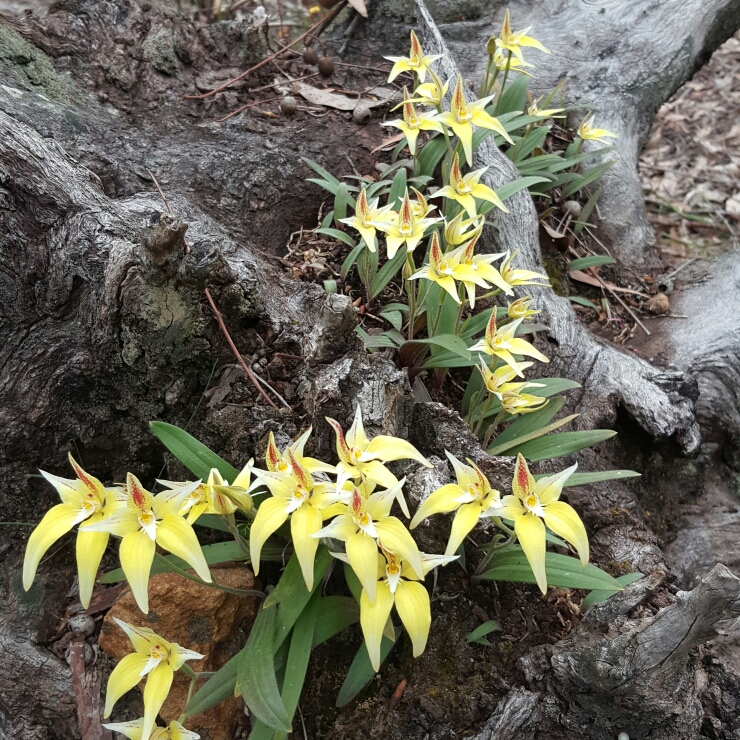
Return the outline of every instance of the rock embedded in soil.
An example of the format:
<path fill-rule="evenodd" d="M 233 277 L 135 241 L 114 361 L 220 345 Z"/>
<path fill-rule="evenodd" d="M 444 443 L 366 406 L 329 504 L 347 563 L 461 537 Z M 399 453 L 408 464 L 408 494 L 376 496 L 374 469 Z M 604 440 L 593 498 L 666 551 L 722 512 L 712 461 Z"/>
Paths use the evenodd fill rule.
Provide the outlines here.
<path fill-rule="evenodd" d="M 240 649 L 260 604 L 259 598 L 239 596 L 198 584 L 173 573 L 163 573 L 149 579 L 149 615 L 141 614 L 130 591 L 126 591 L 106 615 L 99 639 L 100 645 L 106 654 L 119 661 L 133 650 L 129 639 L 112 619 L 117 618 L 133 625 L 150 628 L 165 639 L 205 655 L 202 661 L 188 661 L 187 665 L 196 672 L 217 670 Z M 184 726 L 212 740 L 231 740 L 237 722 L 243 715 L 243 701 L 232 696 L 227 701 L 189 719 Z M 175 675 L 172 688 L 160 714 L 166 722 L 177 719 L 185 706 L 189 681 L 183 672 L 177 671 Z M 251 570 L 241 567 L 212 569 L 215 580 L 225 586 L 242 589 L 254 589 L 255 580 Z"/>

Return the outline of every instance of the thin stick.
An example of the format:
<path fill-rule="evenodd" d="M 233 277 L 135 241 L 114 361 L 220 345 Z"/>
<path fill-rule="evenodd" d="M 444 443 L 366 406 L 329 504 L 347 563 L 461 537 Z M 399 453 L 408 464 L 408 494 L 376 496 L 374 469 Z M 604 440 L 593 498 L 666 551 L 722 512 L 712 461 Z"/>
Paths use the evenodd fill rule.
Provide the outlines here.
<path fill-rule="evenodd" d="M 235 345 L 226 327 L 221 314 L 214 301 L 208 288 L 206 288 L 204 292 L 221 330 L 235 357 L 240 364 L 255 387 L 272 408 L 277 410 L 277 406 L 269 397 L 257 381 L 254 374 L 245 362 Z"/>
<path fill-rule="evenodd" d="M 281 96 L 270 98 L 266 100 L 255 101 L 255 102 L 242 106 L 224 117 L 216 120 L 216 122 L 223 122 L 247 109 L 253 107 L 257 105 L 264 104 L 278 100 L 283 98 L 282 94 Z"/>
<path fill-rule="evenodd" d="M 153 180 L 158 191 L 167 209 L 170 216 L 174 216 L 174 215 L 168 200 L 165 195 L 157 179 L 151 171 L 152 170 L 146 169 L 147 172 Z M 186 253 L 190 253 L 190 247 L 187 238 L 183 237 L 184 245 L 185 243 Z"/>
<path fill-rule="evenodd" d="M 647 336 L 651 336 L 651 332 L 646 327 L 637 316 L 624 301 L 620 298 L 618 294 L 613 290 L 596 274 L 597 281 L 598 279 L 603 289 L 609 290 L 616 300 L 623 306 L 645 333 Z"/>
<path fill-rule="evenodd" d="M 323 18 L 298 37 L 290 44 L 264 59 L 256 65 L 218 87 L 206 93 L 198 95 L 187 95 L 181 96 L 185 99 L 201 100 L 212 96 L 220 92 L 229 87 L 236 82 L 239 81 L 287 51 L 292 46 L 312 34 L 312 32 L 320 28 L 334 19 L 347 4 L 347 0 L 343 0 Z"/>

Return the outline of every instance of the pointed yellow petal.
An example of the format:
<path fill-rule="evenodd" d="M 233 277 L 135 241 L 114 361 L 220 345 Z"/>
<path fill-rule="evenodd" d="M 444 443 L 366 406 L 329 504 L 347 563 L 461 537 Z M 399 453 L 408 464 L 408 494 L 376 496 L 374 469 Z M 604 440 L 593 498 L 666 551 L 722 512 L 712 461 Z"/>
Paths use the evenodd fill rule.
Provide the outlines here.
<path fill-rule="evenodd" d="M 107 684 L 104 717 L 110 716 L 113 707 L 119 698 L 135 686 L 141 681 L 141 673 L 144 669 L 149 659 L 149 655 L 143 655 L 136 652 L 123 657 L 112 671 Z"/>
<path fill-rule="evenodd" d="M 564 484 L 577 469 L 578 465 L 577 463 L 572 466 L 554 475 L 542 478 L 535 483 L 534 490 L 543 506 L 550 504 L 558 500 L 561 494 Z"/>
<path fill-rule="evenodd" d="M 201 737 L 196 733 L 186 729 L 178 721 L 172 721 L 169 726 L 169 740 L 197 740 Z"/>
<path fill-rule="evenodd" d="M 589 544 L 587 534 L 583 524 L 575 510 L 565 502 L 555 501 L 543 507 L 544 513 L 543 517 L 546 525 L 557 535 L 563 538 L 575 547 L 584 566 L 589 562 Z"/>
<path fill-rule="evenodd" d="M 73 524 L 79 513 L 79 509 L 65 504 L 58 504 L 47 512 L 32 533 L 27 544 L 23 569 L 23 586 L 26 591 L 31 587 L 39 563 L 49 547 L 72 528 Z"/>
<path fill-rule="evenodd" d="M 320 512 L 308 502 L 292 513 L 291 520 L 291 532 L 294 548 L 300 564 L 306 586 L 309 591 L 313 590 L 315 556 L 320 540 L 311 536 L 322 528 L 322 518 Z"/>
<path fill-rule="evenodd" d="M 420 553 L 417 545 L 411 534 L 400 520 L 392 516 L 375 524 L 379 540 L 383 547 L 393 553 L 403 558 L 420 578 L 424 577 L 423 567 Z"/>
<path fill-rule="evenodd" d="M 143 529 L 134 533 L 126 535 L 121 541 L 119 552 L 119 556 L 122 568 L 130 586 L 137 604 L 143 613 L 148 613 L 148 581 L 155 550 L 155 543 Z"/>
<path fill-rule="evenodd" d="M 380 651 L 383 632 L 394 602 L 394 598 L 387 583 L 383 582 L 378 584 L 376 598 L 372 601 L 364 589 L 360 600 L 360 622 L 372 667 L 377 672 L 380 668 Z"/>
<path fill-rule="evenodd" d="M 361 464 L 362 471 L 369 480 L 378 485 L 389 488 L 397 484 L 399 480 L 378 460 L 373 460 Z"/>
<path fill-rule="evenodd" d="M 159 545 L 176 556 L 186 561 L 196 572 L 201 579 L 207 582 L 211 582 L 211 575 L 200 545 L 192 526 L 179 516 L 167 516 L 157 524 L 156 540 Z"/>
<path fill-rule="evenodd" d="M 482 510 L 480 503 L 476 502 L 461 505 L 454 517 L 447 546 L 446 545 L 445 555 L 454 555 L 457 551 L 467 535 L 476 525 L 480 517 Z"/>
<path fill-rule="evenodd" d="M 347 433 L 347 443 L 351 448 L 356 446 L 363 450 L 369 445 L 369 441 L 364 430 L 362 418 L 361 408 L 358 404 L 352 424 Z"/>
<path fill-rule="evenodd" d="M 399 615 L 412 641 L 414 657 L 418 657 L 425 649 L 431 623 L 430 599 L 427 590 L 421 583 L 402 580 L 398 583 L 395 594 L 395 604 Z"/>
<path fill-rule="evenodd" d="M 525 500 L 530 493 L 534 492 L 535 488 L 535 482 L 533 477 L 530 472 L 525 459 L 521 454 L 518 454 L 516 459 L 514 475 L 512 483 L 512 491 L 521 501 Z"/>
<path fill-rule="evenodd" d="M 161 638 L 149 628 L 135 626 L 113 616 L 114 621 L 127 635 L 137 653 L 143 654 L 149 657 L 149 653 L 151 649 Z"/>
<path fill-rule="evenodd" d="M 410 524 L 411 529 L 416 528 L 422 521 L 431 516 L 438 513 L 445 513 L 456 510 L 460 505 L 459 499 L 465 492 L 460 486 L 453 484 L 446 484 L 432 493 L 423 501 L 417 510 Z"/>
<path fill-rule="evenodd" d="M 105 532 L 87 532 L 80 530 L 77 535 L 76 546 L 76 554 L 78 573 L 80 600 L 84 609 L 88 608 L 93 590 L 98 569 L 109 540 L 109 534 Z"/>
<path fill-rule="evenodd" d="M 530 343 L 518 338 L 515 338 L 510 340 L 509 344 L 511 352 L 520 355 L 530 356 L 542 362 L 549 363 L 549 359 L 543 354 L 532 346 Z"/>
<path fill-rule="evenodd" d="M 148 674 L 144 694 L 144 721 L 142 731 L 142 740 L 147 740 L 156 724 L 156 718 L 169 693 L 172 684 L 174 672 L 167 663 L 163 662 Z"/>
<path fill-rule="evenodd" d="M 285 522 L 288 517 L 287 509 L 288 503 L 285 499 L 273 497 L 265 500 L 260 505 L 250 531 L 250 550 L 251 564 L 255 574 L 259 573 L 260 556 L 261 550 L 266 540 Z"/>
<path fill-rule="evenodd" d="M 547 590 L 547 582 L 545 561 L 546 541 L 545 525 L 536 515 L 528 513 L 515 519 L 515 532 L 536 579 L 538 586 L 544 595 Z"/>
<path fill-rule="evenodd" d="M 349 562 L 363 587 L 371 603 L 375 603 L 377 588 L 378 551 L 376 541 L 361 531 L 348 538 L 346 545 L 346 551 Z M 383 625 L 380 626 L 381 632 Z"/>
<path fill-rule="evenodd" d="M 412 445 L 408 442 L 402 439 L 390 436 L 380 435 L 375 437 L 371 440 L 366 448 L 366 453 L 374 455 L 385 462 L 403 459 L 411 459 L 421 463 L 427 467 L 433 467 L 431 463 Z"/>
<path fill-rule="evenodd" d="M 141 740 L 143 723 L 143 718 L 133 721 L 117 723 L 107 723 L 101 726 L 114 732 L 120 733 L 131 740 Z"/>

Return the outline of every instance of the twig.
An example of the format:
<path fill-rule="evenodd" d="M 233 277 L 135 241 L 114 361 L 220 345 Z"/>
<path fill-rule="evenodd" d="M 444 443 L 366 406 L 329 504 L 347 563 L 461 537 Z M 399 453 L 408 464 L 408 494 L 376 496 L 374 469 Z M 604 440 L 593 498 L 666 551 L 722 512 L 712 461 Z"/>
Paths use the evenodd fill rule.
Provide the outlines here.
<path fill-rule="evenodd" d="M 212 96 L 220 92 L 234 84 L 268 63 L 280 55 L 314 31 L 318 33 L 332 20 L 343 10 L 347 3 L 347 0 L 343 0 L 322 19 L 312 26 L 305 32 L 294 40 L 290 45 L 283 47 L 273 54 L 264 59 L 256 65 L 218 87 L 206 93 L 198 95 L 187 95 L 181 96 L 185 99 L 201 100 Z"/>
<path fill-rule="evenodd" d="M 693 257 L 685 262 L 668 274 L 663 276 L 663 280 L 667 280 L 673 277 L 690 265 L 698 259 L 698 257 Z"/>
<path fill-rule="evenodd" d="M 173 212 L 169 203 L 157 179 L 151 171 L 152 170 L 146 169 L 147 173 L 149 174 L 153 181 L 167 209 L 170 216 L 174 216 Z M 190 253 L 190 247 L 187 238 L 183 236 L 183 240 L 186 249 L 186 253 Z"/>
<path fill-rule="evenodd" d="M 221 330 L 235 357 L 240 364 L 255 387 L 272 408 L 277 410 L 277 406 L 268 396 L 258 382 L 254 374 L 245 362 L 235 345 L 226 327 L 221 314 L 214 301 L 208 288 L 206 288 L 204 292 Z"/>
<path fill-rule="evenodd" d="M 283 98 L 282 94 L 281 96 L 270 98 L 266 100 L 255 101 L 255 102 L 242 106 L 224 117 L 216 120 L 216 122 L 223 122 L 247 109 L 253 107 L 257 105 L 264 104 L 278 100 Z"/>
<path fill-rule="evenodd" d="M 651 336 L 651 332 L 646 327 L 637 316 L 612 288 L 602 280 L 600 276 L 596 275 L 596 277 L 603 289 L 609 290 L 614 297 L 627 311 L 639 326 L 640 326 L 647 336 Z"/>

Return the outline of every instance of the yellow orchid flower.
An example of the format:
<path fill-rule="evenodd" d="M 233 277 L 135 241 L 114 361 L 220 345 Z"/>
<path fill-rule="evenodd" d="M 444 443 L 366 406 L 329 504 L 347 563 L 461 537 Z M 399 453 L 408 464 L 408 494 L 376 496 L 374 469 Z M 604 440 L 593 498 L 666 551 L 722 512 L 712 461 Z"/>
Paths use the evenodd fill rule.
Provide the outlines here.
<path fill-rule="evenodd" d="M 305 430 L 297 439 L 280 452 L 275 443 L 273 432 L 269 433 L 266 455 L 266 464 L 269 471 L 287 473 L 291 473 L 291 464 L 288 454 L 288 450 L 297 462 L 311 474 L 319 472 L 336 473 L 336 467 L 314 458 L 304 456 L 304 449 L 312 431 L 312 426 Z"/>
<path fill-rule="evenodd" d="M 548 399 L 530 394 L 522 393 L 522 389 L 546 387 L 544 384 L 529 381 L 521 382 L 511 382 L 518 372 L 505 364 L 501 366 L 492 372 L 481 358 L 479 369 L 486 389 L 500 400 L 504 411 L 513 416 L 524 413 L 528 413 L 538 410 L 548 404 Z M 534 363 L 528 362 L 517 363 L 520 371 L 525 369 Z"/>
<path fill-rule="evenodd" d="M 432 242 L 430 250 L 430 261 L 407 279 L 411 280 L 423 278 L 434 282 L 447 292 L 457 304 L 461 303 L 458 293 L 456 280 L 462 282 L 468 291 L 471 307 L 474 307 L 475 299 L 475 285 L 488 289 L 488 284 L 480 277 L 474 269 L 460 261 L 464 254 L 458 250 L 445 254 L 440 249 L 438 234 L 434 232 L 432 236 Z"/>
<path fill-rule="evenodd" d="M 488 323 L 486 329 L 485 337 L 467 350 L 471 352 L 482 352 L 491 356 L 497 357 L 514 369 L 519 376 L 524 377 L 520 369 L 520 365 L 514 358 L 513 354 L 529 356 L 546 363 L 550 360 L 528 342 L 515 336 L 517 329 L 524 319 L 516 320 L 500 328 L 496 327 L 496 311 L 494 310 Z"/>
<path fill-rule="evenodd" d="M 423 576 L 421 557 L 414 539 L 401 521 L 390 513 L 393 502 L 401 498 L 407 511 L 401 490 L 404 479 L 391 488 L 374 492 L 366 499 L 357 488 L 351 492 L 348 504 L 343 504 L 344 511 L 333 519 L 328 525 L 312 536 L 316 538 L 326 537 L 344 541 L 348 561 L 367 593 L 371 603 L 376 599 L 378 546 L 400 553 L 418 575 Z"/>
<path fill-rule="evenodd" d="M 454 468 L 457 482 L 444 485 L 432 493 L 421 503 L 410 524 L 412 530 L 425 519 L 435 514 L 456 511 L 446 549 L 445 556 L 454 554 L 481 517 L 487 514 L 492 509 L 500 507 L 501 501 L 499 492 L 492 488 L 488 480 L 473 461 L 469 459 L 467 466 L 450 453 L 446 452 Z"/>
<path fill-rule="evenodd" d="M 513 289 L 503 278 L 497 269 L 490 264 L 505 254 L 475 254 L 475 246 L 482 232 L 478 231 L 468 243 L 461 246 L 449 253 L 450 259 L 458 259 L 461 265 L 471 270 L 478 278 L 483 280 L 489 288 L 494 285 L 508 295 L 513 294 Z M 474 280 L 464 282 L 472 309 L 475 304 L 475 285 L 481 284 Z"/>
<path fill-rule="evenodd" d="M 203 581 L 211 582 L 210 572 L 196 535 L 191 525 L 178 514 L 185 498 L 200 485 L 201 480 L 177 489 L 164 491 L 154 496 L 144 488 L 136 476 L 128 472 L 126 482 L 126 507 L 119 508 L 109 516 L 93 524 L 85 525 L 84 530 L 110 533 L 122 538 L 119 551 L 120 563 L 137 604 L 143 613 L 148 613 L 148 580 L 155 553 L 156 544 L 188 563 Z"/>
<path fill-rule="evenodd" d="M 528 115 L 543 118 L 549 118 L 555 116 L 559 113 L 561 113 L 565 110 L 561 108 L 540 110 L 538 104 L 542 97 L 532 101 L 527 110 Z M 564 116 L 556 116 L 560 118 Z"/>
<path fill-rule="evenodd" d="M 144 718 L 136 721 L 141 723 L 139 740 L 147 740 L 151 738 L 178 737 L 170 735 L 163 735 L 155 730 L 156 718 L 169 693 L 175 671 L 181 668 L 186 660 L 198 660 L 206 657 L 198 653 L 184 648 L 176 643 L 171 643 L 154 633 L 150 628 L 134 626 L 114 617 L 114 620 L 127 635 L 133 644 L 135 652 L 122 657 L 110 675 L 107 686 L 104 718 L 110 716 L 113 707 L 120 697 L 136 686 L 145 676 L 147 680 L 144 692 Z M 185 738 L 189 735 L 179 735 Z"/>
<path fill-rule="evenodd" d="M 404 87 L 403 119 L 383 123 L 384 126 L 392 126 L 397 128 L 403 132 L 406 138 L 409 150 L 412 156 L 416 154 L 416 147 L 418 136 L 421 131 L 436 131 L 442 133 L 443 129 L 442 124 L 430 113 L 417 114 L 416 110 L 409 97 L 407 88 Z"/>
<path fill-rule="evenodd" d="M 424 83 L 426 76 L 426 72 L 430 70 L 430 65 L 435 61 L 441 57 L 441 55 L 424 55 L 421 45 L 413 29 L 410 33 L 410 49 L 408 57 L 383 57 L 394 63 L 387 82 L 392 82 L 401 72 L 415 72 L 418 76 L 420 81 Z"/>
<path fill-rule="evenodd" d="M 370 599 L 368 593 L 363 589 L 360 600 L 360 622 L 372 667 L 377 672 L 380 667 L 380 653 L 382 637 L 394 604 L 397 612 L 411 639 L 413 656 L 418 657 L 425 649 L 431 623 L 431 615 L 429 594 L 416 574 L 401 557 L 385 550 L 383 555 L 378 554 L 377 573 L 382 578 L 377 582 L 376 597 L 374 601 Z M 457 558 L 421 553 L 424 576 L 434 568 L 448 563 Z"/>
<path fill-rule="evenodd" d="M 453 94 L 451 104 L 451 110 L 437 114 L 437 119 L 450 128 L 458 137 L 463 147 L 468 164 L 472 163 L 472 148 L 473 126 L 486 128 L 497 132 L 510 143 L 514 143 L 498 119 L 493 117 L 485 111 L 485 107 L 489 104 L 493 95 L 467 104 L 465 99 L 462 76 L 458 74 L 458 79 Z"/>
<path fill-rule="evenodd" d="M 251 496 L 246 492 L 250 485 L 253 462 L 252 458 L 230 486 L 217 469 L 211 468 L 207 482 L 199 484 L 184 500 L 178 513 L 182 516 L 188 515 L 187 520 L 191 525 L 203 514 L 212 514 L 220 516 L 228 516 L 239 510 L 246 512 L 252 511 L 253 505 Z M 169 489 L 174 490 L 190 485 L 188 482 L 177 482 L 165 480 L 157 480 L 160 484 Z"/>
<path fill-rule="evenodd" d="M 376 232 L 378 228 L 378 223 L 389 218 L 391 212 L 389 207 L 378 208 L 378 199 L 374 199 L 371 203 L 368 203 L 366 189 L 362 188 L 356 202 L 354 215 L 340 220 L 340 222 L 348 225 L 360 233 L 370 251 L 374 253 L 377 247 L 377 239 Z"/>
<path fill-rule="evenodd" d="M 377 228 L 386 233 L 386 240 L 388 259 L 392 259 L 400 248 L 405 242 L 408 253 L 413 252 L 423 237 L 426 230 L 429 226 L 443 219 L 440 218 L 415 218 L 407 188 L 400 209 L 392 221 L 378 222 Z"/>
<path fill-rule="evenodd" d="M 430 68 L 429 71 L 432 81 L 419 85 L 414 91 L 414 97 L 411 102 L 417 102 L 429 106 L 439 107 L 446 96 L 449 86 L 449 81 L 443 84 L 439 77 Z"/>
<path fill-rule="evenodd" d="M 501 264 L 500 272 L 504 280 L 511 286 L 524 285 L 537 285 L 543 287 L 550 287 L 549 279 L 547 275 L 528 270 L 518 269 L 512 268 L 512 262 L 520 250 L 516 250 L 512 253 L 507 253 L 503 263 Z M 545 280 L 545 283 L 536 282 L 539 280 Z"/>
<path fill-rule="evenodd" d="M 593 116 L 590 112 L 582 121 L 577 132 L 579 137 L 584 140 L 594 140 L 604 143 L 608 143 L 605 138 L 619 138 L 616 134 L 604 129 L 595 128 L 592 126 L 593 120 Z"/>
<path fill-rule="evenodd" d="M 27 592 L 33 583 L 39 563 L 51 545 L 78 524 L 98 522 L 124 504 L 125 499 L 122 489 L 115 487 L 107 488 L 95 477 L 87 473 L 69 453 L 69 460 L 76 474 L 77 479 L 65 479 L 40 470 L 45 479 L 55 487 L 62 501 L 47 512 L 32 533 L 27 543 L 23 567 L 23 587 Z M 79 528 L 77 537 L 76 546 L 80 600 L 84 608 L 88 608 L 94 585 L 97 571 L 109 540 L 109 533 L 85 531 Z"/>
<path fill-rule="evenodd" d="M 508 54 L 505 54 L 503 48 L 497 47 L 493 57 L 493 63 L 496 69 L 500 72 L 505 72 L 508 66 L 509 71 L 515 71 L 533 78 L 533 75 L 524 68 L 527 67 L 533 68 L 534 65 L 523 60 L 520 60 L 513 55 L 510 59 Z"/>
<path fill-rule="evenodd" d="M 418 219 L 426 217 L 431 211 L 437 208 L 433 205 L 429 205 L 427 201 L 421 192 L 412 186 L 411 189 L 414 193 L 417 199 L 411 201 L 411 207 L 414 218 Z"/>
<path fill-rule="evenodd" d="M 529 309 L 534 299 L 530 296 L 524 296 L 508 304 L 507 312 L 510 319 L 526 319 L 540 313 L 540 310 L 534 309 Z"/>
<path fill-rule="evenodd" d="M 446 223 L 444 233 L 447 245 L 453 247 L 458 246 L 470 240 L 482 232 L 483 226 L 485 222 L 485 216 L 481 215 L 463 221 L 465 212 L 461 211 L 450 221 Z"/>
<path fill-rule="evenodd" d="M 510 212 L 495 192 L 489 187 L 479 182 L 480 177 L 488 168 L 483 168 L 462 176 L 459 161 L 459 155 L 455 152 L 449 176 L 449 184 L 438 190 L 437 195 L 454 200 L 460 204 L 471 218 L 475 218 L 477 214 L 475 199 L 488 201 L 506 213 Z"/>
<path fill-rule="evenodd" d="M 368 481 L 389 488 L 395 486 L 399 481 L 382 463 L 404 459 L 412 459 L 427 467 L 433 467 L 431 463 L 418 452 L 415 447 L 405 440 L 387 435 L 378 435 L 369 441 L 364 430 L 360 406 L 358 404 L 353 422 L 345 437 L 341 425 L 333 419 L 326 417 L 327 421 L 335 431 L 337 452 L 340 461 L 337 467 L 338 471 L 350 479 Z"/>
<path fill-rule="evenodd" d="M 584 526 L 574 509 L 566 503 L 559 500 L 564 484 L 577 468 L 577 463 L 562 472 L 535 481 L 523 456 L 519 453 L 517 457 L 512 485 L 513 495 L 504 496 L 501 501 L 501 507 L 488 514 L 514 521 L 515 532 L 534 574 L 538 585 L 543 594 L 547 591 L 547 582 L 545 562 L 546 542 L 545 525 L 553 532 L 573 545 L 577 551 L 584 567 L 589 561 L 589 542 Z"/>
<path fill-rule="evenodd" d="M 148 740 L 199 740 L 200 735 L 185 728 L 177 721 L 173 721 L 166 727 L 155 726 L 152 730 Z M 142 740 L 143 736 L 144 717 L 136 720 L 125 722 L 104 724 L 103 727 L 112 731 L 117 732 L 132 740 Z"/>
<path fill-rule="evenodd" d="M 531 394 L 516 392 L 503 392 L 501 399 L 502 407 L 505 412 L 512 416 L 538 411 L 549 403 L 549 399 Z M 543 384 L 530 383 L 523 385 L 535 386 Z"/>
<path fill-rule="evenodd" d="M 324 518 L 332 515 L 331 506 L 340 499 L 330 482 L 316 482 L 306 468 L 297 459 L 289 448 L 286 455 L 290 463 L 290 472 L 283 472 L 254 470 L 255 477 L 265 484 L 272 495 L 260 504 L 250 530 L 250 555 L 255 576 L 259 573 L 261 551 L 265 541 L 290 517 L 291 537 L 307 588 L 313 590 L 314 562 L 319 541 L 312 536 L 321 529 Z"/>
<path fill-rule="evenodd" d="M 510 14 L 508 9 L 507 9 L 500 34 L 497 40 L 498 47 L 511 52 L 521 64 L 525 63 L 521 51 L 521 47 L 530 47 L 535 48 L 547 54 L 551 53 L 547 48 L 535 39 L 525 35 L 531 27 L 519 31 L 513 32 L 510 23 Z"/>

